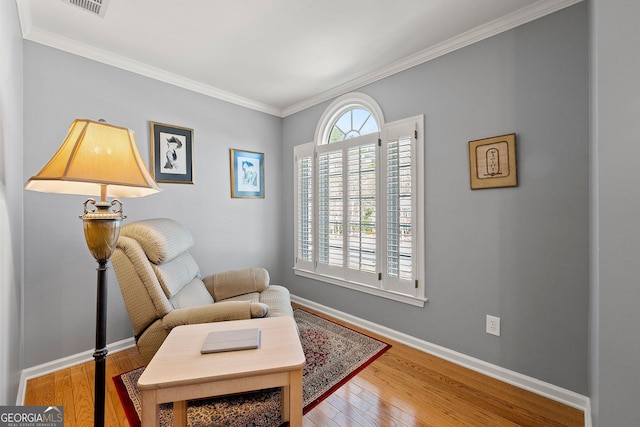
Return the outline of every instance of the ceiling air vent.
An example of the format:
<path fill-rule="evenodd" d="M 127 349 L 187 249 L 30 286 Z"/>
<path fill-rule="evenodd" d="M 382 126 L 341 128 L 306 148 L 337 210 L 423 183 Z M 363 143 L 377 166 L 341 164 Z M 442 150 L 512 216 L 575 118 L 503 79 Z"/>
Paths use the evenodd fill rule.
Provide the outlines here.
<path fill-rule="evenodd" d="M 109 0 L 61 0 L 64 2 L 78 7 L 86 11 L 104 18 L 106 10 Z"/>

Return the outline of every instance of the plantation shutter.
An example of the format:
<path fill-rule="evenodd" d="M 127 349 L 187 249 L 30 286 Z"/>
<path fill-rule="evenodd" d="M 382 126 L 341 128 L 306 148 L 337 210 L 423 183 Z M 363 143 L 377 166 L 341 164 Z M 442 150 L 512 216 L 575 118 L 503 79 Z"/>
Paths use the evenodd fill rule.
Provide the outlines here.
<path fill-rule="evenodd" d="M 314 153 L 314 143 L 294 147 L 295 170 L 295 183 L 294 200 L 296 227 L 295 256 L 295 267 L 305 270 L 313 271 L 314 251 L 314 241 L 313 237 L 314 231 L 313 223 L 314 201 L 313 155 Z"/>
<path fill-rule="evenodd" d="M 416 259 L 417 238 L 415 221 L 417 217 L 416 194 L 416 142 L 417 130 L 416 123 L 412 121 L 401 121 L 389 126 L 385 129 L 383 143 L 383 155 L 386 167 L 383 175 L 384 185 L 385 213 L 384 260 L 383 274 L 386 289 L 403 294 L 416 295 L 417 264 Z"/>
<path fill-rule="evenodd" d="M 344 263 L 344 251 L 343 226 L 344 219 L 343 208 L 344 204 L 343 173 L 343 158 L 341 149 L 318 154 L 318 261 L 319 265 L 342 267 Z"/>
<path fill-rule="evenodd" d="M 344 197 L 345 170 L 345 155 L 344 150 L 345 142 L 337 142 L 316 146 L 317 158 L 317 171 L 316 176 L 318 184 L 317 188 L 318 200 L 317 213 L 318 217 L 317 244 L 318 249 L 316 271 L 333 277 L 344 278 L 345 252 L 345 201 Z"/>
<path fill-rule="evenodd" d="M 359 145 L 348 149 L 348 227 L 349 269 L 372 274 L 376 273 L 377 259 L 376 237 L 377 233 L 376 221 L 377 203 L 377 170 L 376 151 L 377 141 Z"/>

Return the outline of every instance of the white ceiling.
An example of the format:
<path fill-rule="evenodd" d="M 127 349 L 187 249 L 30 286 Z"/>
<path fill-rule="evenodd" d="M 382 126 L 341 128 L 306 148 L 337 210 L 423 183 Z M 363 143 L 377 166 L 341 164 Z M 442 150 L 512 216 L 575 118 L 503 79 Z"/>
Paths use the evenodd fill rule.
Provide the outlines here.
<path fill-rule="evenodd" d="M 77 0 L 106 3 L 102 17 L 70 4 L 68 0 L 17 0 L 24 38 L 80 55 L 225 100 L 279 116 L 285 116 L 384 77 L 561 9 L 582 0 L 151 0 Z"/>

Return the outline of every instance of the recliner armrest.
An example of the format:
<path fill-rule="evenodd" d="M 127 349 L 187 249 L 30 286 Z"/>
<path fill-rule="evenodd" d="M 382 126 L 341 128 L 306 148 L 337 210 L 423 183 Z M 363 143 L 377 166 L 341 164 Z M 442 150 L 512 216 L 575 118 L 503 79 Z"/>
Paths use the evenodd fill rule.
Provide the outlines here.
<path fill-rule="evenodd" d="M 203 278 L 206 288 L 213 297 L 215 301 L 219 301 L 236 296 L 254 292 L 263 292 L 269 285 L 269 275 L 267 270 L 263 268 L 248 268 L 246 269 L 228 271 L 209 275 Z"/>
<path fill-rule="evenodd" d="M 267 316 L 270 310 L 270 308 L 267 304 L 263 303 L 253 303 L 252 301 L 250 310 L 251 312 L 251 317 L 254 318 L 261 318 Z"/>
<path fill-rule="evenodd" d="M 263 317 L 261 316 L 252 316 L 254 313 L 259 315 L 265 311 L 264 316 L 268 310 L 268 306 L 260 303 L 252 303 L 249 301 L 223 301 L 223 302 L 190 308 L 180 309 L 173 310 L 162 319 L 163 325 L 168 331 L 177 326 L 183 325 L 225 321 L 249 319 L 253 317 Z"/>

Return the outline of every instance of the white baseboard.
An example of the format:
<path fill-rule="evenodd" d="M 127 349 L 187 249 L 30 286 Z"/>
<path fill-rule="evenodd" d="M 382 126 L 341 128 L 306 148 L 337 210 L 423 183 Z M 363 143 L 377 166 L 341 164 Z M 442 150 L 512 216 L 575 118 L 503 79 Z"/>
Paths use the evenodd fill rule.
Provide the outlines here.
<path fill-rule="evenodd" d="M 398 342 L 430 354 L 504 382 L 540 395 L 580 410 L 584 412 L 585 427 L 592 427 L 590 398 L 571 391 L 501 367 L 484 361 L 408 335 L 311 301 L 292 295 L 292 301 L 373 332 Z"/>
<path fill-rule="evenodd" d="M 22 370 L 20 380 L 16 401 L 16 405 L 23 406 L 24 402 L 27 381 L 53 372 L 93 360 L 93 356 L 94 350 L 87 350 L 87 351 L 28 368 Z M 115 353 L 135 346 L 135 339 L 132 337 L 107 345 L 107 349 L 109 353 Z"/>

